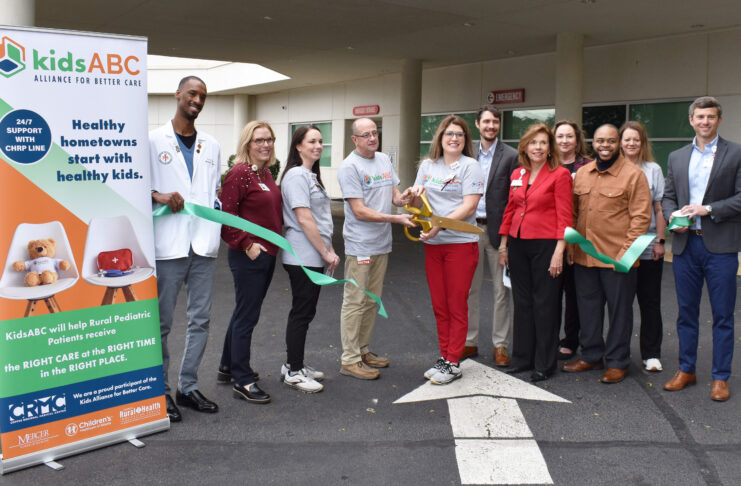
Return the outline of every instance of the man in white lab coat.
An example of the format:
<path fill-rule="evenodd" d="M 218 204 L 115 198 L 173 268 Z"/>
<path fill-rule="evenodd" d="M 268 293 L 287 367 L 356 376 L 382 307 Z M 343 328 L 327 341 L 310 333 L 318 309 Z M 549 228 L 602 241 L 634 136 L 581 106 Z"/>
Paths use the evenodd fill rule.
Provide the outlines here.
<path fill-rule="evenodd" d="M 168 415 L 173 422 L 182 420 L 181 414 L 171 396 L 168 378 L 169 357 L 167 338 L 171 328 L 178 293 L 184 283 L 186 287 L 188 323 L 184 353 L 180 368 L 176 398 L 177 405 L 188 407 L 200 412 L 214 413 L 218 411 L 217 404 L 208 399 L 198 390 L 197 371 L 208 339 L 214 270 L 220 241 L 220 225 L 187 214 L 177 214 L 183 209 L 185 201 L 211 208 L 218 204 L 217 191 L 220 186 L 220 148 L 216 140 L 209 135 L 196 130 L 194 123 L 205 103 L 207 92 L 205 83 L 194 75 L 182 79 L 175 94 L 177 106 L 174 118 L 163 126 L 150 132 L 150 154 L 153 206 L 168 205 L 173 214 L 157 217 L 154 223 L 155 250 L 163 361 L 164 383 Z"/>

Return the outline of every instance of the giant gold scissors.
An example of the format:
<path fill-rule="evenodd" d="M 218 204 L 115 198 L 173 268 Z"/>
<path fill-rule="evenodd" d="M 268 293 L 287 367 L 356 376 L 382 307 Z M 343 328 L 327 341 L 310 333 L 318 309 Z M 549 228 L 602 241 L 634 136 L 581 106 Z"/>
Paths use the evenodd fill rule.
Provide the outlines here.
<path fill-rule="evenodd" d="M 435 226 L 456 231 L 478 234 L 480 234 L 484 231 L 477 226 L 455 219 L 438 216 L 434 214 L 430 205 L 425 195 L 421 193 L 420 197 L 423 203 L 422 208 L 418 208 L 408 205 L 404 206 L 405 210 L 413 214 L 412 220 L 421 227 L 423 232 L 427 233 Z M 419 238 L 411 236 L 409 228 L 405 227 L 404 231 L 408 239 L 419 242 Z"/>

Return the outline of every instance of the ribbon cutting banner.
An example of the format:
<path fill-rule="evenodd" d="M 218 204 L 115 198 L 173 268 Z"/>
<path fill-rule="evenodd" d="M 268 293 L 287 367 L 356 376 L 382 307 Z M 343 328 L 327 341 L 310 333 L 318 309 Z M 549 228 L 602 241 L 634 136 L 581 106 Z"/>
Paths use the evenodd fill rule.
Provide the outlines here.
<path fill-rule="evenodd" d="M 300 264 L 300 260 L 287 240 L 276 233 L 235 215 L 199 205 L 186 202 L 181 213 L 187 214 L 221 224 L 233 227 L 250 233 L 274 244 L 285 251 L 291 253 Z M 320 286 L 335 284 L 352 283 L 378 304 L 379 308 L 378 313 L 383 317 L 388 318 L 385 308 L 380 298 L 360 287 L 354 279 L 345 279 L 339 280 L 324 274 L 313 271 L 300 265 L 303 270 L 313 283 Z M 161 206 L 153 212 L 153 218 L 173 213 L 168 206 Z"/>
<path fill-rule="evenodd" d="M 597 251 L 592 242 L 583 237 L 581 234 L 571 227 L 566 227 L 564 238 L 567 243 L 578 244 L 583 251 L 594 258 L 603 263 L 614 265 L 616 271 L 623 273 L 628 273 L 630 269 L 646 248 L 655 238 L 656 234 L 648 234 L 638 237 L 623 255 L 619 262 Z"/>

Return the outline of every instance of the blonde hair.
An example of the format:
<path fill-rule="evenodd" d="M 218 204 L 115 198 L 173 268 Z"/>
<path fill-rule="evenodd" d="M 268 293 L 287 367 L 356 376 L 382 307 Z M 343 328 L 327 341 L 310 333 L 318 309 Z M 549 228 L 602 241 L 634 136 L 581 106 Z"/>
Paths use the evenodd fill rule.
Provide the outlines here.
<path fill-rule="evenodd" d="M 249 143 L 251 142 L 254 131 L 259 128 L 267 128 L 274 139 L 275 139 L 274 131 L 268 123 L 264 121 L 255 120 L 247 123 L 241 132 L 237 148 L 237 152 L 235 158 L 235 163 L 246 163 L 252 166 L 253 162 L 249 156 Z M 274 143 L 271 152 L 270 160 L 265 164 L 268 168 L 276 163 L 275 148 Z"/>

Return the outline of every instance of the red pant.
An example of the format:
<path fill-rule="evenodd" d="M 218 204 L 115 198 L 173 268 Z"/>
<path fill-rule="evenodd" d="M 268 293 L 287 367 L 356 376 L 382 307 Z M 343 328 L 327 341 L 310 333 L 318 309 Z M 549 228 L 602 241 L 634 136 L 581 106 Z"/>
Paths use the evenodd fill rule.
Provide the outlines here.
<path fill-rule="evenodd" d="M 434 314 L 436 318 L 440 351 L 442 357 L 451 362 L 458 363 L 465 344 L 468 327 L 468 306 L 467 302 L 472 281 L 478 261 L 478 243 L 459 243 L 457 244 L 425 245 L 425 266 Z"/>

